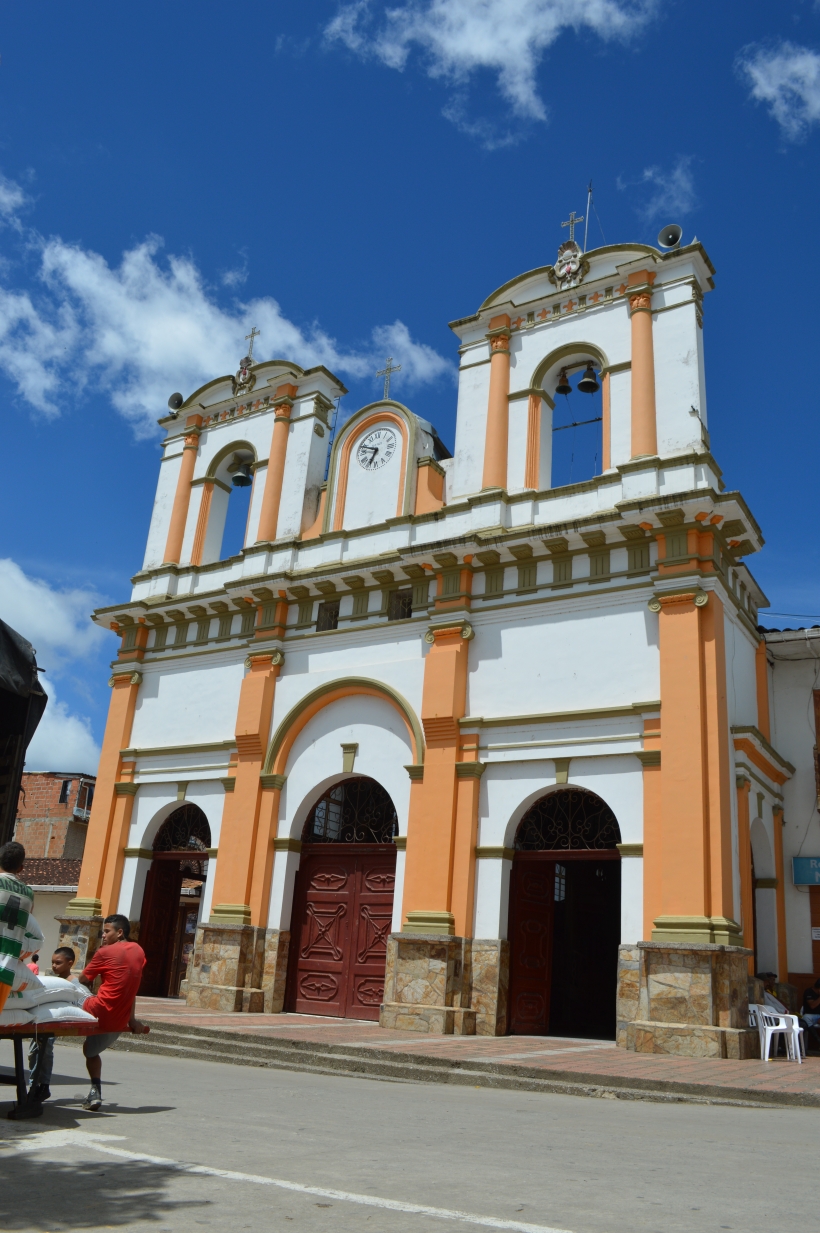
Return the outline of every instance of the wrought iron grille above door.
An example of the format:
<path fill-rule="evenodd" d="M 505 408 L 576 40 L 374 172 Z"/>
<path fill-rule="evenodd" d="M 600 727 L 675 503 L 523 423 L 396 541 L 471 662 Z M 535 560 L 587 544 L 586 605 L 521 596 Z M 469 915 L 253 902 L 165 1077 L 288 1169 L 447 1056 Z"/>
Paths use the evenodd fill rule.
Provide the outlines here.
<path fill-rule="evenodd" d="M 378 782 L 368 777 L 358 777 L 345 780 L 326 791 L 310 812 L 303 831 L 302 840 L 306 843 L 353 843 L 384 844 L 391 843 L 398 830 L 396 810 L 389 795 Z"/>
<path fill-rule="evenodd" d="M 614 849 L 621 840 L 620 829 L 612 810 L 594 793 L 579 789 L 566 789 L 549 793 L 533 804 L 524 816 L 517 830 L 514 845 L 515 850 L 524 852 Z"/>

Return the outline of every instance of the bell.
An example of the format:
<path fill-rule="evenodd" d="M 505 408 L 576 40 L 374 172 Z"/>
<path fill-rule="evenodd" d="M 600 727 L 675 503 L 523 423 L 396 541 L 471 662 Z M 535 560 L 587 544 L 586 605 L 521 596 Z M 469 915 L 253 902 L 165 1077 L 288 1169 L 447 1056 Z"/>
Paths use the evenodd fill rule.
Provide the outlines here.
<path fill-rule="evenodd" d="M 235 488 L 252 486 L 253 479 L 249 463 L 242 463 L 232 475 L 232 483 Z"/>
<path fill-rule="evenodd" d="M 559 382 L 556 388 L 556 394 L 568 395 L 572 392 L 572 388 L 568 381 L 566 369 L 562 369 L 560 373 Z"/>
<path fill-rule="evenodd" d="M 591 394 L 597 392 L 600 386 L 595 374 L 591 361 L 587 365 L 586 369 L 577 387 L 580 392 Z"/>

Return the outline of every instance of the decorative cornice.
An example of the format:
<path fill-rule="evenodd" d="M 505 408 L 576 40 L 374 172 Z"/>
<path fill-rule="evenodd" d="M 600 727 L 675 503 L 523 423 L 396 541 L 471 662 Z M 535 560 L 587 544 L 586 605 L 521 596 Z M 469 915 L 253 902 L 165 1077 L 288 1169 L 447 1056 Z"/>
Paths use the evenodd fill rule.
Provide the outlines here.
<path fill-rule="evenodd" d="M 476 761 L 470 762 L 455 762 L 457 779 L 467 779 L 471 778 L 480 779 L 486 768 L 486 764 Z"/>
<path fill-rule="evenodd" d="M 396 835 L 393 841 L 397 851 L 405 851 L 407 843 L 407 835 Z"/>
<path fill-rule="evenodd" d="M 644 846 L 642 842 L 640 843 L 625 843 L 615 844 L 622 858 L 639 857 L 643 857 L 644 851 Z"/>
<path fill-rule="evenodd" d="M 130 782 L 116 782 L 114 785 L 115 795 L 120 796 L 136 796 L 139 786 L 138 784 Z"/>
<path fill-rule="evenodd" d="M 422 782 L 424 775 L 424 764 L 412 764 L 404 766 L 408 774 L 409 777 L 412 782 Z"/>
<path fill-rule="evenodd" d="M 438 637 L 452 636 L 458 632 L 465 641 L 472 640 L 475 632 L 472 625 L 467 620 L 460 620 L 455 622 L 438 624 L 430 626 L 424 636 L 425 642 L 432 645 Z"/>
<path fill-rule="evenodd" d="M 502 846 L 485 846 L 476 846 L 475 851 L 475 858 L 479 860 L 484 859 L 513 860 L 515 853 L 514 849 Z"/>
<path fill-rule="evenodd" d="M 300 840 L 290 837 L 277 837 L 273 839 L 273 847 L 275 852 L 291 852 L 300 853 L 302 849 L 302 844 Z"/>
<path fill-rule="evenodd" d="M 267 774 L 260 774 L 260 783 L 263 789 L 268 790 L 281 790 L 284 786 L 287 776 L 282 774 L 276 774 L 271 773 Z"/>
<path fill-rule="evenodd" d="M 223 777 L 220 780 L 226 793 L 232 793 L 235 789 L 236 781 L 235 776 L 229 776 Z"/>
<path fill-rule="evenodd" d="M 643 751 L 637 751 L 635 755 L 641 763 L 644 768 L 651 767 L 659 767 L 661 764 L 661 750 L 645 750 Z"/>
<path fill-rule="evenodd" d="M 154 854 L 153 850 L 148 848 L 132 847 L 126 847 L 123 851 L 124 858 L 137 858 L 153 860 Z"/>

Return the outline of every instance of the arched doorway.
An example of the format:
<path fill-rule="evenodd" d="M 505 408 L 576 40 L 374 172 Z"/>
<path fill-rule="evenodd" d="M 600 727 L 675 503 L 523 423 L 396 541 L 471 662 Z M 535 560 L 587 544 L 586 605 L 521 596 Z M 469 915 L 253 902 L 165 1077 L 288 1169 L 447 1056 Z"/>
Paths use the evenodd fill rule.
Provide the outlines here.
<path fill-rule="evenodd" d="M 397 816 L 391 797 L 376 781 L 366 776 L 347 779 L 328 789 L 312 807 L 303 830 L 300 865 L 295 884 L 286 1009 L 301 1013 L 378 1020 L 384 989 L 387 941 L 392 919 L 395 880 Z"/>
<path fill-rule="evenodd" d="M 140 992 L 142 996 L 177 997 L 193 950 L 202 892 L 208 868 L 207 852 L 211 845 L 211 834 L 206 814 L 194 804 L 187 803 L 173 811 L 159 829 L 153 843 L 153 859 L 147 876 L 140 921 L 139 941 L 145 951 L 146 961 Z"/>
<path fill-rule="evenodd" d="M 620 938 L 620 831 L 615 816 L 603 800 L 591 792 L 577 788 L 555 790 L 536 801 L 523 817 L 516 832 L 510 892 L 510 1031 L 515 1034 L 541 1034 L 614 1039 L 618 949 Z"/>

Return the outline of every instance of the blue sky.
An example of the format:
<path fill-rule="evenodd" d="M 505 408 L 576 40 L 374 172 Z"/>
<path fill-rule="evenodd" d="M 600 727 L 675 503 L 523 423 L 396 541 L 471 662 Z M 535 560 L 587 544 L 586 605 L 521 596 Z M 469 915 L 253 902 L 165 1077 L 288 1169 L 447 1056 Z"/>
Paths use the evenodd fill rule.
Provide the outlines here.
<path fill-rule="evenodd" d="M 675 220 L 703 242 L 717 270 L 716 291 L 706 299 L 705 335 L 711 444 L 729 487 L 741 489 L 762 527 L 768 546 L 750 564 L 780 616 L 761 616 L 771 626 L 820 622 L 817 546 L 809 514 L 816 510 L 818 253 L 815 224 L 820 114 L 820 5 L 812 0 L 437 0 L 227 4 L 205 0 L 113 5 L 4 5 L 0 30 L 0 386 L 6 466 L 0 493 L 0 614 L 35 643 L 53 697 L 29 760 L 30 768 L 92 770 L 104 724 L 114 640 L 86 621 L 93 606 L 127 598 L 129 579 L 141 563 L 159 459 L 157 426 L 168 396 L 236 367 L 250 323 L 261 327 L 256 355 L 327 363 L 349 386 L 343 415 L 378 396 L 382 384 L 373 375 L 388 353 L 403 365 L 392 392 L 434 423 L 453 445 L 456 348 L 446 322 L 473 311 L 493 288 L 522 271 L 553 260 L 569 210 L 585 212 L 587 181 L 596 187 L 588 245 L 654 239 L 661 225 Z"/>

